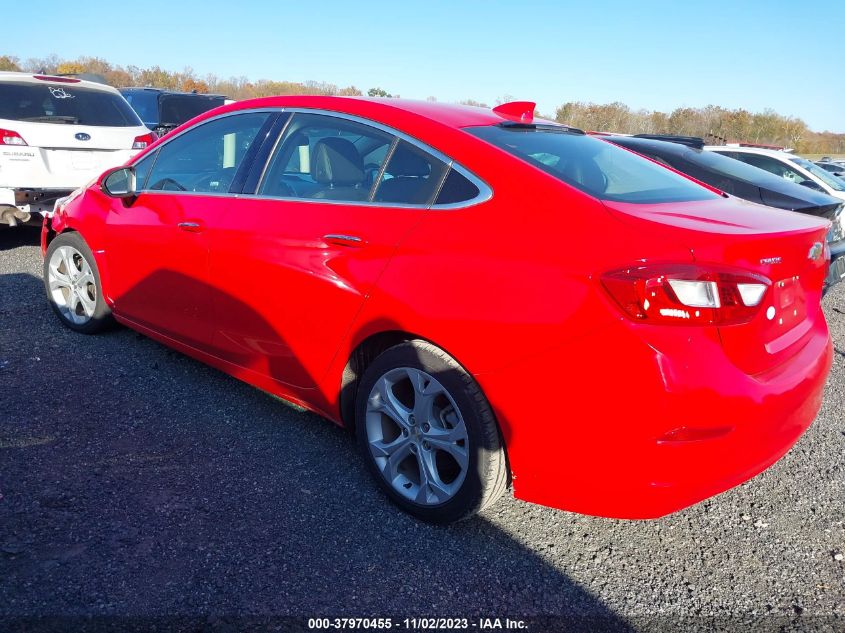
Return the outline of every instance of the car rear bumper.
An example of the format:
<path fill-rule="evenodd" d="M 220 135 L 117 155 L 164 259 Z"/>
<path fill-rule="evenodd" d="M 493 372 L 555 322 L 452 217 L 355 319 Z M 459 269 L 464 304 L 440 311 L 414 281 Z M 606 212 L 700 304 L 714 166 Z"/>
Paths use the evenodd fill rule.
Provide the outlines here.
<path fill-rule="evenodd" d="M 19 189 L 5 188 L 0 188 L 0 225 L 14 225 L 27 223 L 40 224 L 43 217 L 52 212 L 55 202 L 59 199 L 70 194 L 73 189 L 33 188 L 23 188 Z"/>
<path fill-rule="evenodd" d="M 516 496 L 527 501 L 586 514 L 619 518 L 655 518 L 681 509 L 737 485 L 760 473 L 784 455 L 813 421 L 821 405 L 824 384 L 832 362 L 832 347 L 826 323 L 819 317 L 800 350 L 790 360 L 760 375 L 747 375 L 732 364 L 722 350 L 716 329 L 690 328 L 688 332 L 652 327 L 648 341 L 631 334 L 632 325 L 626 322 L 610 326 L 524 365 L 476 377 L 487 394 L 507 394 L 492 404 L 503 427 Z"/>

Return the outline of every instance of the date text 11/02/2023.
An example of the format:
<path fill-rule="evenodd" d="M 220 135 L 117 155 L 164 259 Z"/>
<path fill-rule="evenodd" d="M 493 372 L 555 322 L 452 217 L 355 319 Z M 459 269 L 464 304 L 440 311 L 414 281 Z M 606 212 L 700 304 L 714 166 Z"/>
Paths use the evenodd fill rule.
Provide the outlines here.
<path fill-rule="evenodd" d="M 443 630 L 528 630 L 528 624 L 523 620 L 506 618 L 490 617 L 473 619 L 465 618 L 423 617 L 406 618 L 308 618 L 308 629 L 319 630 L 341 629 L 360 630 Z"/>

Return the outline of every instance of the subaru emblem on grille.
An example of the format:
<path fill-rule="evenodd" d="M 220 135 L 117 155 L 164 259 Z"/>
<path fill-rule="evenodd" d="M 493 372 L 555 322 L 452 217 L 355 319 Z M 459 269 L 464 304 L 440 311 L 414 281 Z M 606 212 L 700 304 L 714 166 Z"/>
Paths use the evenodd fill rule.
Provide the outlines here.
<path fill-rule="evenodd" d="M 824 251 L 823 245 L 819 242 L 815 242 L 811 247 L 808 253 L 808 258 L 811 260 L 816 260 L 821 258 Z"/>
<path fill-rule="evenodd" d="M 89 134 L 82 132 L 75 134 L 75 138 L 80 141 L 87 141 L 91 139 L 91 137 Z"/>

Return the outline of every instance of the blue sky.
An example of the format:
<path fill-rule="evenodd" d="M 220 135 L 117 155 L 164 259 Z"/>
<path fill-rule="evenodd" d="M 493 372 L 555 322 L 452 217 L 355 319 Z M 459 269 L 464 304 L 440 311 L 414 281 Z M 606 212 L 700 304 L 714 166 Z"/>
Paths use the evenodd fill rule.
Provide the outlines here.
<path fill-rule="evenodd" d="M 471 98 L 491 104 L 504 95 L 537 102 L 541 112 L 553 115 L 556 107 L 567 101 L 624 102 L 633 107 L 667 111 L 677 107 L 713 104 L 756 111 L 768 108 L 804 119 L 812 129 L 845 132 L 845 82 L 843 78 L 845 2 L 807 3 L 783 0 L 587 2 L 524 2 L 412 0 L 374 1 L 301 0 L 297 1 L 142 0 L 131 4 L 100 0 L 61 2 L 40 0 L 0 0 L 4 29 L 0 52 L 24 59 L 56 53 L 59 57 L 98 56 L 120 65 L 158 66 L 175 71 L 190 66 L 198 73 L 298 81 L 311 79 L 364 89 L 376 86 L 412 99 L 435 96 L 443 102 Z"/>

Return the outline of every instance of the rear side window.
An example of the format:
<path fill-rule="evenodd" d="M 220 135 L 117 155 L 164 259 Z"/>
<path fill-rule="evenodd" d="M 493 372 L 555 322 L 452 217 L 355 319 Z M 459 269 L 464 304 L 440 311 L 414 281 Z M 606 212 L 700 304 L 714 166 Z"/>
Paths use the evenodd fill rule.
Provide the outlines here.
<path fill-rule="evenodd" d="M 0 118 L 26 122 L 37 122 L 107 127 L 135 127 L 143 125 L 137 115 L 122 96 L 116 93 L 68 84 L 59 86 L 48 83 L 14 83 L 0 82 Z"/>
<path fill-rule="evenodd" d="M 373 201 L 400 204 L 426 205 L 431 203 L 441 183 L 447 168 L 446 164 L 403 140 L 399 140 L 385 168 L 375 192 Z"/>
<path fill-rule="evenodd" d="M 338 117 L 315 114 L 295 113 L 273 155 L 258 193 L 265 196 L 357 202 L 369 202 L 371 192 L 395 137 L 373 127 Z"/>
<path fill-rule="evenodd" d="M 468 201 L 473 199 L 480 195 L 480 191 L 478 187 L 465 177 L 453 168 L 449 172 L 443 184 L 436 200 L 435 205 L 440 205 L 455 204 Z"/>
<path fill-rule="evenodd" d="M 717 198 L 716 194 L 686 178 L 617 146 L 579 133 L 531 126 L 481 126 L 464 129 L 470 133 L 500 148 L 568 184 L 598 199 L 632 203 L 664 203 L 703 200 Z"/>

